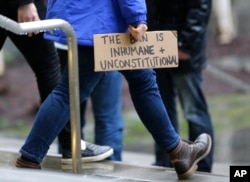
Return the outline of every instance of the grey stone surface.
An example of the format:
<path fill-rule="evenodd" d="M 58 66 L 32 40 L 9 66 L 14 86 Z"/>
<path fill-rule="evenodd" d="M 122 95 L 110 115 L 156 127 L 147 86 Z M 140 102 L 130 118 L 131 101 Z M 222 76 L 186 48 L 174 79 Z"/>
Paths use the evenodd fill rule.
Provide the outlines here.
<path fill-rule="evenodd" d="M 98 181 L 162 181 L 178 181 L 175 171 L 169 168 L 151 166 L 150 163 L 153 159 L 151 155 L 140 153 L 128 152 L 124 151 L 124 161 L 122 162 L 105 161 L 92 163 L 84 163 L 82 166 L 82 170 L 80 174 L 73 174 L 71 165 L 62 166 L 60 161 L 61 157 L 57 153 L 57 145 L 53 144 L 49 151 L 48 155 L 42 164 L 43 170 L 33 170 L 17 169 L 12 166 L 19 155 L 18 151 L 24 140 L 9 138 L 0 135 L 0 181 L 3 182 L 8 181 L 15 182 L 44 181 L 50 182 L 51 181 L 62 181 L 60 182 L 69 181 Z M 220 166 L 216 165 L 216 169 L 223 171 L 224 174 L 218 172 L 213 174 L 196 172 L 188 181 L 199 182 L 197 181 L 208 182 L 229 182 L 229 175 L 224 172 L 229 173 L 229 166 L 225 164 Z"/>
<path fill-rule="evenodd" d="M 0 181 L 20 181 L 18 182 L 26 181 L 24 182 L 31 181 L 63 181 L 91 181 L 148 181 L 169 181 L 169 182 L 178 180 L 175 171 L 172 169 L 161 167 L 147 166 L 131 164 L 124 162 L 120 162 L 106 161 L 91 163 L 84 163 L 82 166 L 82 170 L 80 174 L 73 174 L 71 165 L 62 166 L 60 162 L 60 155 L 51 155 L 47 156 L 42 165 L 43 170 L 32 170 L 18 169 L 13 167 L 13 163 L 19 155 L 17 152 L 6 151 L 0 150 L 0 154 L 1 158 L 0 163 L 0 169 L 1 173 L 0 177 Z M 201 173 L 197 172 L 187 181 L 191 181 L 195 182 L 199 181 L 206 182 L 225 182 L 229 180 L 228 176 L 221 175 L 217 175 L 206 173 Z"/>

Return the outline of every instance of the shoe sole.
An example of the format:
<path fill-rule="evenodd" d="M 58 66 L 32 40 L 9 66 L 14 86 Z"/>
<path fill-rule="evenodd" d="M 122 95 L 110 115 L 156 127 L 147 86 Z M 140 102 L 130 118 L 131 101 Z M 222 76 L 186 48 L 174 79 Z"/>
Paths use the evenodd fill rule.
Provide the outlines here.
<path fill-rule="evenodd" d="M 211 149 L 212 141 L 210 136 L 208 135 L 207 135 L 208 137 L 209 145 L 205 153 L 194 161 L 194 163 L 191 167 L 186 173 L 179 175 L 178 176 L 179 179 L 181 180 L 189 178 L 197 169 L 198 168 L 197 163 L 205 157 L 207 156 Z"/>
<path fill-rule="evenodd" d="M 111 147 L 111 149 L 104 153 L 100 155 L 88 157 L 82 157 L 81 160 L 82 163 L 86 163 L 93 162 L 101 161 L 107 158 L 113 154 L 113 150 Z M 72 164 L 72 158 L 66 159 L 62 158 L 61 161 L 62 164 Z"/>

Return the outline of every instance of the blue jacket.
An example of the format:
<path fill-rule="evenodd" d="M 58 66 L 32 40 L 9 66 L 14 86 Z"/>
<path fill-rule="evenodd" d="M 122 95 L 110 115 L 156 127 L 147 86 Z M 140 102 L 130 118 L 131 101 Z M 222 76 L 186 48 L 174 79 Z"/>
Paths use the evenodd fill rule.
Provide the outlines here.
<path fill-rule="evenodd" d="M 146 5 L 144 0 L 49 0 L 48 2 L 46 19 L 63 19 L 69 22 L 73 28 L 76 34 L 79 45 L 93 46 L 93 34 L 110 33 L 122 33 L 127 32 L 129 23 L 135 25 L 142 22 L 146 22 Z M 56 30 L 58 31 L 53 31 L 53 35 L 47 32 L 45 35 L 45 38 L 62 43 L 68 43 L 64 34 L 61 30 Z"/>

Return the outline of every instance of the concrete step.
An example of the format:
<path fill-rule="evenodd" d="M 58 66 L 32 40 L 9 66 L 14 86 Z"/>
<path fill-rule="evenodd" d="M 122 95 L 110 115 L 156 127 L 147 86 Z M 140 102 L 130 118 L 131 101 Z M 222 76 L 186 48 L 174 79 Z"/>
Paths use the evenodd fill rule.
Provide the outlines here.
<path fill-rule="evenodd" d="M 129 164 L 143 166 L 151 167 L 151 165 L 154 161 L 154 155 L 146 153 L 142 153 L 130 151 L 124 151 L 122 155 L 123 162 Z M 19 152 L 18 151 L 24 142 L 24 139 L 2 135 L 0 133 L 0 150 L 5 151 Z M 215 160 L 213 167 L 212 173 L 216 175 L 220 175 L 229 176 L 229 168 L 231 164 L 223 162 L 224 163 L 216 162 Z M 48 154 L 52 155 L 56 155 L 58 153 L 58 149 L 57 144 L 55 141 L 51 146 L 49 150 Z"/>
<path fill-rule="evenodd" d="M 1 169 L 0 181 L 18 181 L 20 182 L 25 181 L 23 176 L 28 176 L 38 182 L 43 181 L 61 181 L 65 181 L 65 179 L 73 179 L 70 181 L 136 181 L 140 182 L 145 181 L 149 182 L 168 181 L 177 181 L 177 177 L 175 172 L 173 169 L 161 167 L 150 166 L 146 166 L 138 164 L 134 164 L 125 162 L 104 161 L 92 163 L 84 163 L 82 166 L 82 170 L 80 174 L 74 175 L 72 173 L 72 165 L 61 165 L 61 156 L 57 154 L 51 155 L 51 154 L 46 157 L 42 165 L 43 170 L 29 170 L 13 168 L 13 164 L 19 155 L 19 153 L 12 151 L 7 151 L 0 148 L 0 171 Z M 228 182 L 229 178 L 228 176 L 197 172 L 187 181 L 196 182 L 200 181 L 205 182 Z"/>

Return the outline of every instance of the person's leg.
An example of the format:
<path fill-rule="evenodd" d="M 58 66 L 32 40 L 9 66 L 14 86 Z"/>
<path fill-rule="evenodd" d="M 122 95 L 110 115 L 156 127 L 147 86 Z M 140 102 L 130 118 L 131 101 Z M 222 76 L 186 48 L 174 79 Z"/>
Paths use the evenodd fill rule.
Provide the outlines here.
<path fill-rule="evenodd" d="M 41 99 L 42 103 L 44 101 L 49 94 L 56 86 L 61 76 L 59 59 L 55 48 L 53 42 L 44 39 L 43 34 L 44 33 L 40 33 L 31 37 L 16 35 L 11 33 L 7 33 L 12 41 L 24 56 L 30 66 L 36 77 L 39 92 Z"/>
<path fill-rule="evenodd" d="M 71 140 L 71 132 L 70 121 L 69 121 L 62 130 L 59 134 L 58 137 L 58 152 L 61 153 L 62 153 L 62 148 L 67 150 L 71 149 L 71 143 L 64 141 L 68 141 Z M 66 50 L 61 49 L 57 49 L 57 50 L 59 57 L 61 68 L 61 70 L 62 74 L 64 70 L 67 69 L 68 69 L 68 51 Z M 81 133 L 81 137 L 83 140 L 83 134 L 82 129 L 85 123 L 84 112 L 85 114 L 85 109 L 87 101 L 85 101 L 80 104 L 80 121 L 81 129 L 80 135 Z"/>
<path fill-rule="evenodd" d="M 169 115 L 170 120 L 177 133 L 178 133 L 178 117 L 176 105 L 176 92 L 174 84 L 172 79 L 171 74 L 167 69 L 157 69 L 155 70 L 156 74 L 156 78 L 160 93 L 161 96 L 165 107 Z M 157 143 L 154 147 L 155 157 L 155 161 L 154 165 L 168 167 L 173 167 L 173 166 L 169 158 Z"/>
<path fill-rule="evenodd" d="M 83 140 L 84 138 L 83 128 L 85 124 L 85 113 L 87 101 L 84 101 L 80 103 L 80 122 L 81 143 L 81 161 L 84 162 L 91 162 L 100 161 L 104 159 L 105 159 L 113 154 L 113 149 L 109 146 L 101 146 L 90 143 Z M 70 122 L 69 120 L 58 136 L 58 145 L 59 151 L 62 155 L 61 163 L 65 164 L 70 164 L 72 163 L 71 142 L 71 129 Z M 58 52 L 60 60 L 62 71 L 62 72 L 66 69 L 68 69 L 67 65 L 68 63 L 68 52 L 67 50 L 59 49 L 58 47 Z"/>
<path fill-rule="evenodd" d="M 188 121 L 189 129 L 189 140 L 193 141 L 202 133 L 206 133 L 210 135 L 213 140 L 213 128 L 212 123 L 209 112 L 205 97 L 202 90 L 202 72 L 191 72 L 189 73 L 173 73 L 172 76 L 176 87 L 178 91 L 178 96 L 179 96 L 184 115 L 184 118 Z M 211 172 L 212 168 L 213 160 L 213 150 L 211 150 L 208 156 L 202 160 L 198 164 L 198 170 L 200 171 Z"/>
<path fill-rule="evenodd" d="M 194 142 L 188 142 L 180 139 L 179 135 L 175 131 L 171 123 L 159 92 L 156 82 L 155 74 L 153 70 L 147 69 L 145 70 L 123 71 L 122 72 L 124 75 L 128 82 L 130 93 L 136 110 L 140 118 L 147 129 L 153 137 L 155 141 L 168 155 L 175 169 L 179 179 L 186 179 L 194 173 L 196 169 L 196 164 L 208 154 L 210 150 L 211 146 L 211 137 L 207 134 L 202 134 L 198 136 Z"/>
<path fill-rule="evenodd" d="M 149 69 L 144 70 L 128 71 L 122 71 L 128 82 L 131 96 L 136 110 L 144 124 L 155 140 L 166 152 L 170 157 L 172 161 L 179 179 L 186 179 L 192 175 L 195 171 L 197 162 L 204 158 L 210 150 L 211 142 L 210 136 L 206 134 L 201 135 L 191 144 L 182 140 L 175 131 L 169 120 L 168 115 L 165 109 L 157 87 L 154 70 Z M 33 126 L 27 138 L 25 144 L 20 148 L 21 158 L 18 158 L 15 164 L 16 167 L 39 168 L 40 164 L 47 153 L 50 146 L 56 137 L 69 120 L 69 98 L 68 75 L 65 70 L 58 85 L 47 98 L 43 103 L 38 112 Z M 93 48 L 89 47 L 84 47 L 78 46 L 79 54 L 79 67 L 80 89 L 81 101 L 85 101 L 101 78 L 104 73 L 100 72 L 94 72 L 94 57 Z"/>
<path fill-rule="evenodd" d="M 24 145 L 21 147 L 20 152 L 23 157 L 29 160 L 34 162 L 41 163 L 43 159 L 47 153 L 49 147 L 66 124 L 70 119 L 69 96 L 69 88 L 68 69 L 64 69 L 64 71 L 58 85 L 56 87 L 46 99 L 42 104 L 36 116 L 35 121 L 31 130 Z M 81 101 L 86 101 L 93 89 L 102 77 L 104 73 L 100 72 L 94 72 L 93 52 L 93 48 L 89 47 L 84 47 L 78 46 L 79 60 L 79 71 L 80 93 Z M 69 140 L 64 142 L 71 144 L 71 137 L 69 137 Z"/>
<path fill-rule="evenodd" d="M 114 154 L 108 159 L 113 160 L 121 161 L 122 157 L 123 139 L 123 133 L 124 125 L 122 115 L 122 78 L 120 73 L 115 71 L 107 72 L 105 74 L 95 88 L 91 96 L 93 111 L 95 118 L 95 143 L 99 145 L 104 145 L 111 146 L 114 150 Z"/>
<path fill-rule="evenodd" d="M 144 70 L 122 71 L 127 81 L 128 81 L 129 89 L 133 103 L 138 114 L 143 123 L 151 134 L 157 143 L 163 148 L 165 152 L 169 152 L 177 146 L 180 140 L 179 136 L 175 131 L 171 123 L 165 108 L 161 97 L 158 88 L 156 81 L 156 76 L 154 71 L 150 69 L 146 69 Z"/>
<path fill-rule="evenodd" d="M 95 144 L 109 146 L 113 148 L 114 154 L 107 159 L 120 161 L 122 149 L 123 131 L 124 126 L 122 116 L 122 108 L 121 97 L 122 85 L 121 74 L 118 72 L 111 71 L 113 72 L 106 72 L 94 89 L 91 95 L 94 117 L 95 115 Z M 70 144 L 63 142 L 69 140 L 70 134 L 70 123 L 68 123 L 60 133 L 58 137 L 60 145 L 61 143 L 64 149 L 70 149 Z M 87 100 L 80 104 L 81 118 L 81 132 L 86 122 L 85 116 Z M 67 62 L 67 51 L 62 50 L 58 50 L 59 55 L 61 64 L 63 70 Z M 82 131 L 81 134 L 82 138 L 84 138 L 84 134 Z M 61 144 L 59 147 L 59 151 L 61 151 Z"/>

